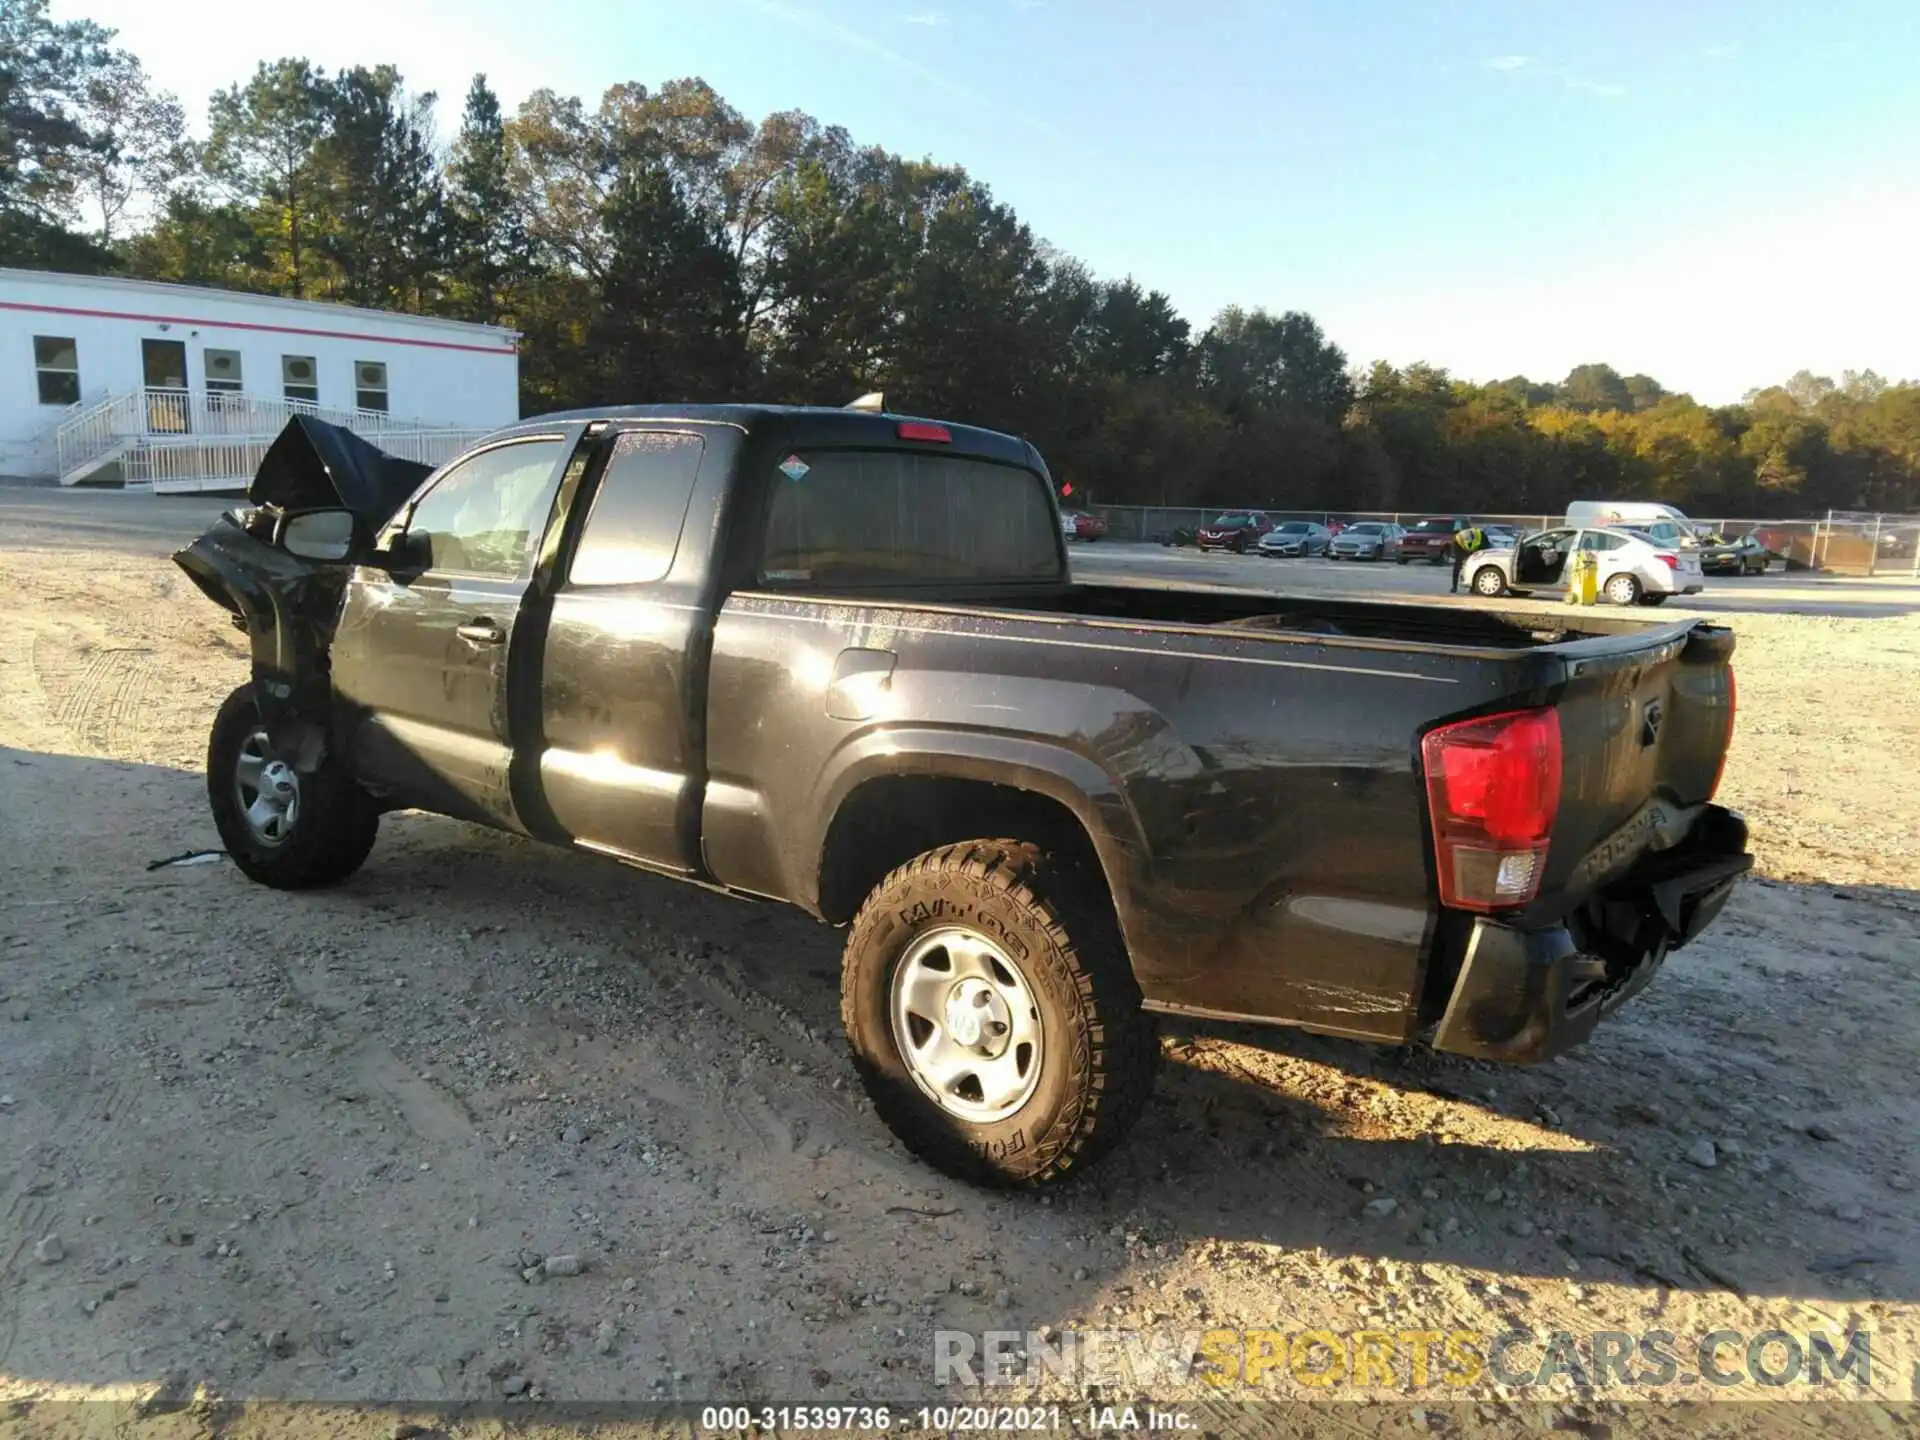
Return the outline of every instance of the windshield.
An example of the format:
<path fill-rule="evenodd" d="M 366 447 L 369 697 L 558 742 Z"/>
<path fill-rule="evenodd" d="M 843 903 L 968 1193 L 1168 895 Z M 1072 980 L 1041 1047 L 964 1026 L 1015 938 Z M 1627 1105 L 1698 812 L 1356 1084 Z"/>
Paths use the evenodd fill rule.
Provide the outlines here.
<path fill-rule="evenodd" d="M 1296 534 L 1309 532 L 1311 527 L 1308 522 L 1287 522 L 1279 527 L 1279 533 Z"/>
<path fill-rule="evenodd" d="M 1244 513 L 1230 513 L 1219 516 L 1212 524 L 1217 527 L 1234 527 L 1243 526 L 1251 523 L 1251 517 Z"/>
<path fill-rule="evenodd" d="M 910 451 L 804 451 L 779 456 L 759 573 L 761 581 L 835 585 L 1027 582 L 1064 579 L 1047 483 L 1033 471 L 965 457 Z"/>
<path fill-rule="evenodd" d="M 1361 523 L 1347 527 L 1348 535 L 1361 536 L 1378 535 L 1384 533 L 1385 526 L 1377 523 Z"/>
<path fill-rule="evenodd" d="M 1417 532 L 1432 533 L 1451 533 L 1454 528 L 1454 522 L 1449 519 L 1430 519 L 1423 522 L 1415 528 Z"/>

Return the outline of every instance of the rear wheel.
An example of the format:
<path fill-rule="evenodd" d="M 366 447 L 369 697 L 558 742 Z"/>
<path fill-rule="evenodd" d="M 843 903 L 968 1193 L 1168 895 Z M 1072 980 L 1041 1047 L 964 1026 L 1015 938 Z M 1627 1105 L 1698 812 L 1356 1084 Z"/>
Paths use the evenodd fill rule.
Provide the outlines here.
<path fill-rule="evenodd" d="M 1473 574 L 1472 587 L 1475 593 L 1484 597 L 1493 598 L 1502 595 L 1508 588 L 1505 578 L 1496 565 L 1485 565 Z"/>
<path fill-rule="evenodd" d="M 843 960 L 842 1017 L 855 1065 L 879 1115 L 912 1152 L 949 1175 L 994 1187 L 1038 1186 L 1078 1172 L 1124 1137 L 1145 1107 L 1159 1055 L 1156 1026 L 1145 1012 L 1111 910 L 1095 882 L 1016 840 L 974 840 L 927 852 L 892 873 L 870 895 L 853 922 Z"/>
<path fill-rule="evenodd" d="M 253 685 L 238 687 L 221 706 L 210 736 L 207 767 L 208 794 L 215 824 L 227 853 L 248 877 L 275 888 L 304 889 L 335 883 L 359 868 L 372 848 L 378 828 L 379 811 L 335 758 L 328 756 L 310 773 L 295 770 L 292 757 L 278 753 L 259 709 Z"/>
<path fill-rule="evenodd" d="M 1620 573 L 1611 578 L 1606 584 L 1604 592 L 1608 600 L 1617 605 L 1625 606 L 1639 603 L 1644 589 L 1639 579 L 1630 573 Z"/>

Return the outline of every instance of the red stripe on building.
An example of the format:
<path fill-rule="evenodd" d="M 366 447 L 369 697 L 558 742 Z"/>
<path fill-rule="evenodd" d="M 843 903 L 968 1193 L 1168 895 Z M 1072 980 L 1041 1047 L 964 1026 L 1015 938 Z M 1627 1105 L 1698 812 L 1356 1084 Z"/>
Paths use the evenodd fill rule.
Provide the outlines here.
<path fill-rule="evenodd" d="M 90 318 L 107 318 L 157 324 L 172 324 L 214 329 L 229 329 L 347 340 L 373 344 L 390 344 L 495 355 L 512 355 L 518 348 L 511 344 L 503 348 L 404 337 L 375 337 L 363 334 L 299 327 L 162 315 L 152 315 L 0 301 L 0 309 Z"/>

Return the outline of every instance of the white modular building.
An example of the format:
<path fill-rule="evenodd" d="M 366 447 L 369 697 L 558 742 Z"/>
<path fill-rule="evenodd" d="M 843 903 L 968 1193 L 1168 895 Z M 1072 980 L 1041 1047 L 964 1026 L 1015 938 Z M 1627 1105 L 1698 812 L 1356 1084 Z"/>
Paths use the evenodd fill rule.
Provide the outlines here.
<path fill-rule="evenodd" d="M 505 328 L 293 299 L 135 280 L 0 268 L 0 474 L 168 491 L 243 489 L 270 442 L 296 412 L 346 425 L 391 452 L 435 464 L 489 431 L 519 419 L 518 334 Z"/>

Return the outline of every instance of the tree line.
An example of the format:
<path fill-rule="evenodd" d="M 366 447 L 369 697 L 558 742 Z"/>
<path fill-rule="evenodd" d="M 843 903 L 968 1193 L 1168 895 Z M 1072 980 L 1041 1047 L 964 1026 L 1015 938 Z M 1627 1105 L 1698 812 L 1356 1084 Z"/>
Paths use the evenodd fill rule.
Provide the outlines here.
<path fill-rule="evenodd" d="M 1837 382 L 1805 373 L 1717 408 L 1602 364 L 1580 365 L 1560 382 L 1467 383 L 1432 365 L 1355 367 L 1309 314 L 1230 306 L 1197 332 L 1165 295 L 1130 278 L 1104 279 L 1046 242 L 963 168 L 899 156 L 795 110 L 750 120 L 699 79 L 613 85 L 595 103 L 541 89 L 508 115 L 483 75 L 474 77 L 449 140 L 438 132 L 436 95 L 411 91 L 391 64 L 328 72 L 300 58 L 279 59 L 210 98 L 206 134 L 189 135 L 182 106 L 96 23 L 53 21 L 43 0 L 0 0 L 0 263 L 201 284 L 503 324 L 521 331 L 525 412 L 616 402 L 741 399 L 837 404 L 878 389 L 893 407 L 1027 434 L 1077 496 L 1114 503 L 1554 513 L 1572 498 L 1663 498 L 1697 513 L 1775 515 L 1833 508 L 1920 510 L 1920 386 L 1851 371 Z"/>

